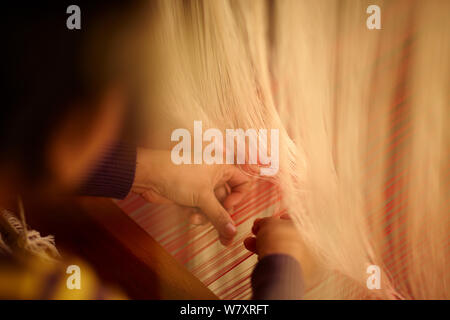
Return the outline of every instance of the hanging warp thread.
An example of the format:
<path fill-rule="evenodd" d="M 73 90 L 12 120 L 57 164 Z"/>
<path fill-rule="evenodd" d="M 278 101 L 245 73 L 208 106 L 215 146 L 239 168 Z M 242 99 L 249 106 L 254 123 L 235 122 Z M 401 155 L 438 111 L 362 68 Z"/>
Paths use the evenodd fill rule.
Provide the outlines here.
<path fill-rule="evenodd" d="M 308 247 L 318 260 L 323 271 L 322 282 L 307 291 L 305 298 L 345 299 L 376 298 L 448 299 L 450 275 L 447 271 L 450 256 L 448 203 L 449 195 L 449 99 L 448 92 L 450 19 L 444 14 L 450 10 L 449 1 L 364 1 L 338 0 L 222 1 L 157 1 L 149 61 L 157 65 L 147 72 L 158 78 L 148 101 L 149 148 L 171 149 L 170 134 L 174 128 L 190 128 L 194 120 L 201 120 L 205 127 L 222 129 L 276 128 L 280 130 L 280 168 L 275 185 L 261 180 L 245 202 L 236 208 L 233 217 L 238 225 L 238 235 L 230 248 L 221 247 L 211 226 L 194 227 L 175 219 L 177 212 L 173 207 L 151 205 L 134 196 L 118 202 L 119 206 L 221 298 L 238 299 L 250 297 L 249 277 L 256 258 L 244 250 L 242 240 L 250 231 L 253 218 L 277 214 L 283 208 L 287 208 Z M 382 13 L 382 30 L 369 30 L 366 26 L 366 8 L 372 4 L 379 5 Z M 378 265 L 381 270 L 381 290 L 369 290 L 366 285 L 368 265 Z"/>

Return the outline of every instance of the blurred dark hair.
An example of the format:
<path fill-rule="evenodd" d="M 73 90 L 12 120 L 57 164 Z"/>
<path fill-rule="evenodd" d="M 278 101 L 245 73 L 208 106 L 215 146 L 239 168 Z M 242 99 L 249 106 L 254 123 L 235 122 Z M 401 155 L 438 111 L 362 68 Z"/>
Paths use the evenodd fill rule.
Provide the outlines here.
<path fill-rule="evenodd" d="M 121 19 L 135 8 L 138 1 L 105 0 L 85 1 L 40 1 L 20 2 L 16 5 L 12 4 L 2 10 L 5 17 L 2 21 L 5 25 L 2 40 L 2 71 L 4 87 L 0 118 L 0 164 L 11 163 L 19 166 L 27 179 L 34 180 L 41 177 L 47 171 L 45 167 L 44 150 L 51 134 L 62 118 L 74 108 L 85 108 L 87 113 L 94 113 L 93 104 L 81 103 L 95 98 L 96 94 L 108 84 L 108 78 L 113 74 L 100 74 L 94 80 L 86 74 L 86 58 L 92 58 L 87 55 L 86 46 L 91 41 L 96 30 L 100 29 L 107 30 L 111 24 L 115 29 L 102 34 L 111 39 L 126 19 Z M 69 30 L 66 26 L 66 20 L 71 15 L 66 13 L 67 7 L 74 4 L 81 8 L 81 30 Z M 106 39 L 98 39 L 100 43 L 92 64 L 99 63 L 110 54 Z M 91 71 L 101 73 L 105 70 L 100 67 Z"/>

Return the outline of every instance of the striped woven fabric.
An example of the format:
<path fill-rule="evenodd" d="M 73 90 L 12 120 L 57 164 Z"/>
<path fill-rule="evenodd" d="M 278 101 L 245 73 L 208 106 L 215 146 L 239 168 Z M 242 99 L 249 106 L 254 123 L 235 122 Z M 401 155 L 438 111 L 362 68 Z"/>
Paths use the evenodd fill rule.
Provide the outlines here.
<path fill-rule="evenodd" d="M 251 291 L 250 276 L 257 259 L 255 255 L 245 249 L 243 245 L 243 240 L 250 235 L 253 222 L 256 218 L 280 214 L 280 192 L 271 182 L 261 181 L 255 184 L 249 196 L 242 203 L 235 207 L 232 217 L 236 224 L 238 231 L 233 243 L 227 247 L 222 246 L 218 239 L 217 233 L 209 223 L 202 226 L 195 226 L 190 224 L 185 215 L 179 207 L 172 205 L 162 205 L 150 204 L 137 195 L 131 193 L 126 199 L 116 202 L 118 206 L 146 231 L 191 272 L 198 278 L 221 299 L 251 299 Z"/>
<path fill-rule="evenodd" d="M 367 216 L 369 223 L 374 229 L 382 232 L 381 236 L 385 239 L 382 249 L 382 260 L 385 265 L 392 287 L 402 292 L 403 297 L 397 292 L 392 293 L 392 298 L 411 298 L 404 277 L 408 267 L 407 257 L 411 255 L 411 249 L 405 246 L 407 223 L 405 214 L 408 209 L 408 201 L 406 193 L 410 171 L 404 160 L 410 152 L 411 124 L 411 110 L 410 97 L 411 93 L 408 85 L 411 63 L 412 49 L 414 45 L 416 30 L 414 29 L 412 9 L 405 10 L 405 2 L 398 1 L 394 4 L 386 7 L 385 18 L 388 22 L 394 20 L 399 11 L 403 10 L 404 21 L 401 27 L 393 28 L 389 35 L 393 39 L 389 42 L 380 44 L 374 72 L 376 76 L 372 92 L 375 96 L 378 90 L 382 90 L 383 80 L 387 78 L 394 79 L 392 83 L 395 89 L 387 110 L 388 122 L 388 134 L 382 140 L 376 133 L 379 120 L 376 116 L 376 109 L 371 119 L 373 125 L 371 129 L 372 140 L 368 149 L 367 181 L 371 181 L 374 174 L 383 177 L 380 186 L 368 183 L 366 190 L 368 198 L 367 206 L 368 212 Z M 384 200 L 380 203 L 371 201 L 371 193 L 381 188 Z M 378 172 L 373 163 L 381 160 L 384 172 Z"/>

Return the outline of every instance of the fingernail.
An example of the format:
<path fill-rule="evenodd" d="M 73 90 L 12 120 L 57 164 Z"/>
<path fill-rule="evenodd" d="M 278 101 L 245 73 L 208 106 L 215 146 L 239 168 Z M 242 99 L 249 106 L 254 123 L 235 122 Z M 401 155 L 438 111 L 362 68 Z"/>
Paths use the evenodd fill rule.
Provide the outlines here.
<path fill-rule="evenodd" d="M 222 237 L 219 238 L 221 239 L 219 239 L 222 245 L 224 246 L 228 246 L 232 244 L 234 242 L 230 239 L 226 239 Z"/>
<path fill-rule="evenodd" d="M 233 235 L 235 234 L 237 230 L 235 226 L 230 222 L 231 223 L 227 223 L 227 225 L 225 227 L 226 233 L 229 235 Z"/>
<path fill-rule="evenodd" d="M 231 194 L 231 189 L 227 183 L 226 182 L 225 187 L 227 195 Z"/>

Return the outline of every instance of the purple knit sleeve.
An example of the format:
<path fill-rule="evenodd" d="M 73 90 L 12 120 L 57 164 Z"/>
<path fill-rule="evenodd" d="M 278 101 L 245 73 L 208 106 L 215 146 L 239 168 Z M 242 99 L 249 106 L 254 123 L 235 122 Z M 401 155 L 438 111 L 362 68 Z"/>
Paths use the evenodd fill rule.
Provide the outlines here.
<path fill-rule="evenodd" d="M 260 260 L 253 271 L 251 280 L 253 291 L 253 300 L 298 300 L 302 298 L 304 290 L 304 284 L 301 267 L 297 260 L 288 255 L 280 254 L 271 254 Z"/>
<path fill-rule="evenodd" d="M 136 155 L 137 151 L 136 146 L 123 143 L 118 143 L 109 147 L 105 147 L 103 158 L 95 166 L 83 183 L 77 193 L 80 195 L 106 197 L 121 199 L 125 198 L 132 186 L 134 180 L 136 165 Z"/>

